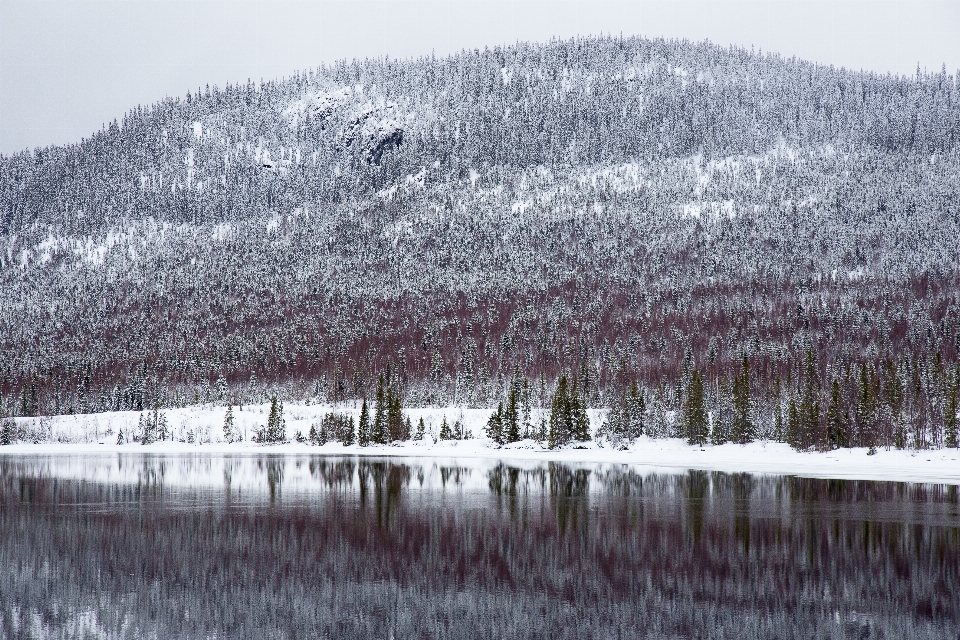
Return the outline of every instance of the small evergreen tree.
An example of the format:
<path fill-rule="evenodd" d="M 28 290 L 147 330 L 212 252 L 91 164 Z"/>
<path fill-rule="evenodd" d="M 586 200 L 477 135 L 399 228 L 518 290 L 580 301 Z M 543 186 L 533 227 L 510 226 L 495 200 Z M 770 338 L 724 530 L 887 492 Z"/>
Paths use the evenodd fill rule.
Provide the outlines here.
<path fill-rule="evenodd" d="M 947 395 L 944 412 L 944 430 L 945 434 L 944 443 L 946 447 L 958 447 L 958 402 L 960 395 L 960 368 L 953 377 L 952 381 L 948 379 L 947 389 Z"/>
<path fill-rule="evenodd" d="M 347 415 L 343 417 L 344 423 L 340 442 L 345 446 L 350 446 L 354 444 L 355 440 L 355 431 L 354 420 L 352 416 Z"/>
<path fill-rule="evenodd" d="M 224 420 L 223 427 L 224 440 L 228 443 L 232 443 L 235 442 L 235 436 L 234 417 L 232 407 L 232 405 L 228 405 Z"/>
<path fill-rule="evenodd" d="M 362 447 L 370 446 L 371 441 L 371 432 L 369 412 L 366 398 L 363 398 L 359 419 L 357 434 L 358 445 Z"/>
<path fill-rule="evenodd" d="M 146 445 L 154 443 L 157 439 L 156 434 L 156 423 L 148 413 L 141 413 L 138 425 L 138 430 L 141 435 L 141 444 Z"/>
<path fill-rule="evenodd" d="M 498 407 L 489 417 L 486 427 L 486 436 L 499 445 L 503 445 L 506 441 L 504 433 L 504 412 L 502 403 L 498 403 Z"/>
<path fill-rule="evenodd" d="M 516 442 L 520 440 L 520 420 L 518 404 L 518 393 L 515 387 L 512 386 L 508 395 L 508 403 L 502 414 L 502 424 L 503 440 L 506 442 Z"/>
<path fill-rule="evenodd" d="M 571 404 L 568 389 L 567 376 L 561 375 L 552 403 L 549 424 L 548 448 L 554 449 L 567 444 L 572 436 L 572 419 Z"/>
<path fill-rule="evenodd" d="M 379 379 L 375 400 L 374 417 L 371 432 L 371 441 L 376 444 L 389 444 L 389 433 L 387 425 L 387 413 L 386 398 L 383 375 Z"/>
<path fill-rule="evenodd" d="M 453 434 L 450 427 L 445 415 L 442 419 L 439 436 L 439 440 L 450 440 L 454 439 Z"/>
<path fill-rule="evenodd" d="M 156 426 L 157 424 L 156 433 L 159 440 L 164 441 L 171 437 L 170 431 L 166 415 L 159 410 L 159 405 L 157 405 L 156 412 Z"/>
<path fill-rule="evenodd" d="M 751 414 L 751 405 L 749 371 L 749 360 L 744 356 L 741 372 L 734 380 L 733 389 L 733 419 L 731 439 L 738 444 L 745 444 L 753 441 L 755 437 L 755 432 Z"/>
<path fill-rule="evenodd" d="M 831 389 L 830 400 L 827 412 L 827 424 L 829 444 L 831 449 L 843 448 L 847 446 L 847 440 L 846 436 L 847 430 L 846 415 L 842 406 L 842 396 L 839 382 L 835 377 L 831 384 Z"/>
<path fill-rule="evenodd" d="M 702 446 L 706 443 L 709 435 L 703 382 L 699 371 L 695 369 L 687 389 L 684 411 L 684 419 L 688 435 L 688 440 L 691 445 Z"/>
<path fill-rule="evenodd" d="M 425 423 L 423 417 L 421 416 L 418 422 L 414 440 L 418 442 L 423 440 L 426 432 Z"/>
<path fill-rule="evenodd" d="M 283 410 L 282 403 L 278 401 L 277 396 L 272 396 L 271 401 L 271 406 L 267 423 L 263 428 L 258 431 L 257 441 L 263 443 L 275 443 L 284 442 L 286 435 L 286 428 L 285 421 L 283 417 Z"/>
<path fill-rule="evenodd" d="M 644 433 L 644 414 L 646 409 L 644 396 L 640 393 L 635 380 L 631 385 L 626 401 L 627 414 L 626 415 L 626 436 L 633 441 Z"/>
<path fill-rule="evenodd" d="M 570 406 L 570 424 L 569 429 L 572 439 L 576 441 L 583 442 L 590 440 L 590 424 L 585 397 L 579 392 L 577 380 L 575 377 L 569 400 Z"/>
<path fill-rule="evenodd" d="M 800 419 L 795 399 L 792 396 L 789 402 L 786 435 L 787 442 L 792 447 L 797 450 L 801 449 L 800 436 Z"/>

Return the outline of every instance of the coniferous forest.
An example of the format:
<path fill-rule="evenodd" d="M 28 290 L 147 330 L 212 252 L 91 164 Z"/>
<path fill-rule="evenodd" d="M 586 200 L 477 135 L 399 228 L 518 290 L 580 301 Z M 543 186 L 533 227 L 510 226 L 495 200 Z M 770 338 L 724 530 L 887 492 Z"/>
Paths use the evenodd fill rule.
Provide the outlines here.
<path fill-rule="evenodd" d="M 274 401 L 265 442 L 282 426 L 282 402 L 368 400 L 355 436 L 360 444 L 409 438 L 416 430 L 400 407 L 455 404 L 495 408 L 487 432 L 497 443 L 520 439 L 530 405 L 550 416 L 536 436 L 556 447 L 590 437 L 587 408 L 609 408 L 601 434 L 624 446 L 639 435 L 685 438 L 694 444 L 780 439 L 799 449 L 851 447 L 956 447 L 960 360 L 960 72 L 921 71 L 911 78 L 840 69 L 768 53 L 685 41 L 601 37 L 468 51 L 450 57 L 342 62 L 275 80 L 207 87 L 132 110 L 76 144 L 38 149 L 0 158 L 0 417 L 152 409 L 151 434 L 161 434 L 156 407 Z M 342 420 L 332 414 L 310 439 L 347 438 Z"/>

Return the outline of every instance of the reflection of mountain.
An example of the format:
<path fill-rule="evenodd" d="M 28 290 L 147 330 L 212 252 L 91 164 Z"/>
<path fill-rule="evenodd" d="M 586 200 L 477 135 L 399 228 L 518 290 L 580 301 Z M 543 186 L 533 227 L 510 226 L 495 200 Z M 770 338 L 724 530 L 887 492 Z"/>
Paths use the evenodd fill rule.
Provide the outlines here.
<path fill-rule="evenodd" d="M 686 354 L 730 373 L 743 352 L 769 363 L 756 369 L 770 388 L 813 347 L 824 364 L 840 357 L 878 362 L 890 353 L 954 358 L 957 316 L 948 303 L 957 292 L 960 99 L 955 78 L 942 73 L 901 78 L 854 72 L 708 44 L 604 38 L 468 52 L 442 60 L 346 62 L 274 83 L 236 85 L 138 108 L 80 143 L 0 158 L 0 340 L 5 358 L 0 389 L 30 411 L 85 411 L 220 398 L 219 377 L 236 395 L 260 396 L 264 381 L 340 397 L 370 393 L 388 361 L 402 371 L 414 402 L 491 401 L 499 376 L 588 370 L 599 394 L 634 376 L 651 388 L 680 374 Z"/>
<path fill-rule="evenodd" d="M 19 612 L 34 612 L 53 637 L 66 632 L 79 615 L 109 638 L 118 619 L 132 637 L 281 637 L 311 629 L 321 637 L 432 637 L 560 637 L 573 628 L 584 638 L 613 633 L 639 638 L 652 627 L 666 637 L 762 638 L 852 634 L 920 638 L 947 637 L 960 621 L 960 609 L 950 586 L 958 579 L 956 487 L 751 476 L 701 472 L 641 475 L 619 466 L 490 465 L 443 474 L 447 482 L 419 482 L 433 467 L 379 460 L 314 458 L 300 466 L 315 483 L 310 494 L 277 493 L 272 504 L 254 508 L 235 499 L 249 490 L 205 494 L 204 500 L 168 484 L 161 494 L 91 476 L 63 477 L 37 459 L 1 457 L 0 463 L 0 581 L 0 635 L 25 638 Z M 260 485 L 290 482 L 297 474 L 298 461 L 270 455 L 250 463 L 261 470 Z M 164 476 L 177 478 L 179 465 L 199 469 L 221 466 L 170 458 Z M 131 468 L 156 478 L 156 464 L 145 457 Z M 480 500 L 449 499 L 467 486 Z M 229 459 L 227 465 L 235 483 L 242 459 Z"/>

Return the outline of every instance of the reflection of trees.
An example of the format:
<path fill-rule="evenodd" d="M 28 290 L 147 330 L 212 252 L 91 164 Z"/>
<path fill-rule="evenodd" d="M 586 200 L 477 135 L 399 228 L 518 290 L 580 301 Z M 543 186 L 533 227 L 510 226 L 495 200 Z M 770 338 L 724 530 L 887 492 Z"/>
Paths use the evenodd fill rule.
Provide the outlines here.
<path fill-rule="evenodd" d="M 954 585 L 960 584 L 960 529 L 957 525 L 957 491 L 950 488 L 697 472 L 641 475 L 624 468 L 580 469 L 559 463 L 525 470 L 501 464 L 486 473 L 490 500 L 509 508 L 478 509 L 456 500 L 410 500 L 418 467 L 379 460 L 316 460 L 310 472 L 322 480 L 319 490 L 300 502 L 290 491 L 272 509 L 181 509 L 173 490 L 157 501 L 135 487 L 53 477 L 16 463 L 0 469 L 0 566 L 10 569 L 0 572 L 0 637 L 20 637 L 4 625 L 14 610 L 39 611 L 56 625 L 56 611 L 94 611 L 101 621 L 130 620 L 130 637 L 299 637 L 305 628 L 318 637 L 480 637 L 645 637 L 653 627 L 664 637 L 857 637 L 869 623 L 872 637 L 946 638 L 960 623 L 960 606 Z M 283 458 L 263 457 L 262 472 L 280 489 L 284 474 Z M 439 482 L 424 494 L 443 495 Z M 360 486 L 367 486 L 365 507 L 360 504 Z"/>
<path fill-rule="evenodd" d="M 260 458 L 257 463 L 260 470 L 265 470 L 271 503 L 273 503 L 281 494 L 284 473 L 285 459 L 283 456 L 272 456 L 265 458 Z"/>
<path fill-rule="evenodd" d="M 566 531 L 569 524 L 571 532 L 586 528 L 588 521 L 589 504 L 588 497 L 590 471 L 585 469 L 572 469 L 566 465 L 550 462 L 549 466 L 550 490 L 551 504 L 554 509 L 559 527 L 561 532 Z"/>
<path fill-rule="evenodd" d="M 709 480 L 707 472 L 698 470 L 690 470 L 685 477 L 684 490 L 684 495 L 686 499 L 687 526 L 694 543 L 699 542 L 703 533 L 704 521 L 704 514 L 708 492 Z"/>
<path fill-rule="evenodd" d="M 751 527 L 750 502 L 755 483 L 752 475 L 745 473 L 738 473 L 731 476 L 733 492 L 734 508 L 734 536 L 741 544 L 745 554 L 749 554 L 750 548 L 750 531 Z"/>

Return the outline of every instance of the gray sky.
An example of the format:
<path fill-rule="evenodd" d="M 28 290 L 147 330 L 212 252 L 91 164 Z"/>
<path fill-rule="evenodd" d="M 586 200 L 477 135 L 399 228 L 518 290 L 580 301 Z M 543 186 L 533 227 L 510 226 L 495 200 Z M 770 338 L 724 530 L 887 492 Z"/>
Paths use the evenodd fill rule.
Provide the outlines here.
<path fill-rule="evenodd" d="M 388 56 L 398 58 L 430 54 L 444 55 L 461 49 L 600 33 L 676 37 L 748 46 L 850 68 L 912 74 L 917 66 L 938 72 L 944 62 L 950 75 L 960 67 L 960 1 L 913 1 L 719 0 L 689 2 L 498 0 L 312 0 L 0 0 L 0 153 L 79 140 L 137 104 L 149 104 L 167 95 L 182 95 L 203 85 L 278 77 L 341 58 Z"/>

